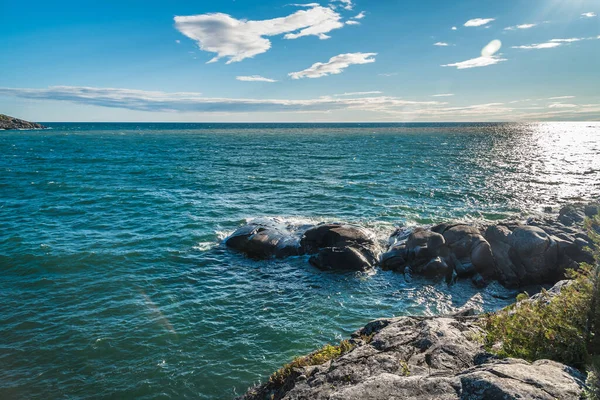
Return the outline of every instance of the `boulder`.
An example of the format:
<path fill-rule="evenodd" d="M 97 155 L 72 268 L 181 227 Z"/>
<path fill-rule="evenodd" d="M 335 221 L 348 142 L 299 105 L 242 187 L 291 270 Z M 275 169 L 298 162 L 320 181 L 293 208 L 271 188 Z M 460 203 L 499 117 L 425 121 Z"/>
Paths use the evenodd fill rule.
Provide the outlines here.
<path fill-rule="evenodd" d="M 301 238 L 301 245 L 305 252 L 309 254 L 317 253 L 321 248 L 336 247 L 360 246 L 369 248 L 375 245 L 374 241 L 366 230 L 356 226 L 343 224 L 322 224 L 307 230 Z"/>
<path fill-rule="evenodd" d="M 443 233 L 446 242 L 453 254 L 460 260 L 466 260 L 472 264 L 476 271 L 484 276 L 491 277 L 495 276 L 495 266 L 490 245 L 481 233 L 479 229 L 473 226 L 465 225 L 461 224 L 448 227 Z"/>
<path fill-rule="evenodd" d="M 285 225 L 272 221 L 267 220 L 263 221 L 253 221 L 237 230 L 225 240 L 226 246 L 241 252 L 253 258 L 261 259 L 276 258 L 283 258 L 302 254 L 302 250 L 298 236 L 293 234 Z"/>
<path fill-rule="evenodd" d="M 351 247 L 329 247 L 321 250 L 316 254 L 311 256 L 309 260 L 310 264 L 322 270 L 347 271 L 364 271 L 372 268 L 375 260 L 369 259 L 358 249 Z"/>
<path fill-rule="evenodd" d="M 535 226 L 515 224 L 516 225 L 500 225 L 490 226 L 485 233 L 485 237 L 490 243 L 497 270 L 497 278 L 504 285 L 510 287 L 516 287 L 537 284 L 552 284 L 564 278 L 565 273 L 568 268 L 576 268 L 578 262 L 591 261 L 591 255 L 584 249 L 588 243 L 583 238 L 580 242 L 571 237 L 561 238 L 548 233 L 541 227 L 544 225 Z"/>
<path fill-rule="evenodd" d="M 322 224 L 308 229 L 302 236 L 300 243 L 301 250 L 312 255 L 309 260 L 312 265 L 323 270 L 336 270 L 365 271 L 375 266 L 378 260 L 376 255 L 377 247 L 370 233 L 363 228 L 351 225 L 339 224 Z"/>
<path fill-rule="evenodd" d="M 380 265 L 383 270 L 390 270 L 401 271 L 405 268 L 407 264 L 408 254 L 408 250 L 405 243 L 403 243 L 393 247 L 385 253 L 381 255 Z"/>

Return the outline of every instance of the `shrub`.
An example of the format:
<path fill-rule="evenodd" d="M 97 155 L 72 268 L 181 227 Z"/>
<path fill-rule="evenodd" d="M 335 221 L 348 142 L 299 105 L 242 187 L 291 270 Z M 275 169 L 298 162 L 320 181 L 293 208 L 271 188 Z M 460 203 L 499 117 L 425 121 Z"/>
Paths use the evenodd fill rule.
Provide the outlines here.
<path fill-rule="evenodd" d="M 486 315 L 482 320 L 483 327 L 486 331 L 484 342 L 487 349 L 503 357 L 512 357 L 521 358 L 531 361 L 539 359 L 551 359 L 582 369 L 588 368 L 587 398 L 599 399 L 600 387 L 598 380 L 598 369 L 592 366 L 600 356 L 600 215 L 586 220 L 585 225 L 589 236 L 596 245 L 591 251 L 596 261 L 594 265 L 582 264 L 577 271 L 570 271 L 569 276 L 572 280 L 568 286 L 563 287 L 559 294 L 552 297 L 544 290 L 536 300 L 528 299 L 528 295 L 519 295 L 517 303 L 496 313 Z"/>

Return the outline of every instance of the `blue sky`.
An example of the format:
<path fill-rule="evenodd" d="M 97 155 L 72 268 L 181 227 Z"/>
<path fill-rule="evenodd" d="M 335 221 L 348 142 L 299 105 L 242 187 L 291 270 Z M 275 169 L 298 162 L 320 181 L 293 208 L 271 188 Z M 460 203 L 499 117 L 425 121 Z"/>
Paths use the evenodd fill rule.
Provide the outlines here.
<path fill-rule="evenodd" d="M 37 121 L 382 121 L 600 120 L 600 1 L 596 0 L 419 0 L 341 0 L 299 3 L 272 0 L 178 1 L 26 1 L 4 0 L 0 6 L 0 112 Z"/>

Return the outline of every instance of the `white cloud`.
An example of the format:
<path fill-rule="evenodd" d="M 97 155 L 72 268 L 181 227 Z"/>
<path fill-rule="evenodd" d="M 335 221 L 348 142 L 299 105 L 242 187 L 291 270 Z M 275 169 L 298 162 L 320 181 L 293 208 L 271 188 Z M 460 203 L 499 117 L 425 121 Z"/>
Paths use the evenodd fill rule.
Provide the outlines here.
<path fill-rule="evenodd" d="M 272 79 L 263 77 L 258 75 L 254 75 L 250 76 L 237 76 L 236 79 L 240 81 L 253 82 L 271 82 L 269 83 L 277 82 L 277 80 Z"/>
<path fill-rule="evenodd" d="M 558 103 L 555 103 L 548 105 L 548 108 L 575 108 L 579 106 L 572 104 L 570 104 Z"/>
<path fill-rule="evenodd" d="M 550 41 L 543 43 L 527 45 L 516 46 L 512 46 L 512 48 L 519 49 L 547 49 L 554 48 L 564 45 L 562 44 L 567 44 L 584 40 L 590 40 L 595 38 L 566 38 L 564 39 L 551 39 Z"/>
<path fill-rule="evenodd" d="M 354 6 L 352 0 L 332 0 L 331 3 L 341 3 L 341 5 L 340 6 L 346 10 L 352 10 Z"/>
<path fill-rule="evenodd" d="M 517 25 L 504 28 L 504 30 L 508 30 L 508 31 L 520 29 L 529 29 L 534 27 L 538 25 L 536 24 L 520 24 L 522 25 Z"/>
<path fill-rule="evenodd" d="M 492 40 L 482 49 L 481 54 L 484 57 L 488 57 L 492 56 L 500 50 L 502 46 L 502 42 L 499 40 Z"/>
<path fill-rule="evenodd" d="M 324 63 L 319 62 L 314 64 L 310 67 L 302 71 L 294 72 L 288 74 L 292 79 L 311 78 L 317 78 L 333 74 L 339 74 L 347 67 L 354 64 L 366 64 L 375 62 L 375 58 L 372 58 L 378 54 L 376 53 L 362 53 L 350 53 L 342 54 L 332 57 L 328 62 Z"/>
<path fill-rule="evenodd" d="M 491 22 L 495 20 L 494 18 L 475 18 L 477 19 L 472 19 L 468 21 L 463 25 L 466 27 L 476 27 L 486 25 Z"/>
<path fill-rule="evenodd" d="M 179 40 L 175 40 L 176 43 L 179 44 L 182 42 Z"/>
<path fill-rule="evenodd" d="M 444 42 L 438 42 L 434 43 L 434 46 L 440 46 L 442 47 L 449 46 L 449 44 Z"/>
<path fill-rule="evenodd" d="M 358 21 L 353 20 L 349 20 L 345 22 L 345 24 L 350 25 L 360 25 L 360 22 Z"/>
<path fill-rule="evenodd" d="M 583 38 L 570 38 L 566 39 L 551 39 L 550 42 L 567 43 L 575 42 L 583 40 L 586 40 Z"/>
<path fill-rule="evenodd" d="M 458 28 L 455 26 L 454 26 L 450 29 L 456 31 Z"/>
<path fill-rule="evenodd" d="M 399 74 L 396 72 L 392 73 L 383 73 L 377 74 L 380 76 L 387 77 L 396 76 Z"/>
<path fill-rule="evenodd" d="M 384 92 L 378 91 L 366 91 L 362 92 L 349 92 L 341 94 L 337 94 L 333 95 L 336 97 L 349 96 L 361 96 L 370 95 L 381 94 Z"/>
<path fill-rule="evenodd" d="M 582 17 L 589 18 L 595 17 L 598 15 L 594 12 L 587 12 L 585 13 L 581 13 Z"/>
<path fill-rule="evenodd" d="M 222 58 L 229 58 L 227 64 L 240 61 L 267 52 L 271 47 L 271 42 L 267 37 L 285 34 L 284 39 L 295 39 L 306 36 L 316 36 L 322 39 L 330 38 L 325 34 L 344 26 L 338 13 L 330 8 L 315 4 L 306 5 L 312 7 L 306 10 L 300 10 L 288 16 L 274 19 L 253 21 L 249 20 L 239 20 L 222 13 L 205 14 L 189 16 L 178 16 L 174 17 L 176 29 L 189 38 L 196 41 L 201 50 L 218 54 L 208 62 L 215 62 Z"/>
<path fill-rule="evenodd" d="M 501 58 L 497 56 L 483 56 L 461 62 L 459 62 L 450 64 L 442 65 L 442 67 L 455 67 L 458 69 L 466 69 L 479 67 L 483 67 L 497 64 L 501 62 L 507 61 L 507 59 Z"/>
<path fill-rule="evenodd" d="M 364 11 L 361 11 L 360 13 L 353 17 L 351 18 L 354 19 L 363 19 L 366 15 Z"/>
<path fill-rule="evenodd" d="M 547 43 L 534 44 L 530 45 L 512 46 L 512 48 L 517 49 L 546 49 L 553 48 L 561 46 L 561 43 L 555 42 L 545 42 Z"/>
<path fill-rule="evenodd" d="M 571 99 L 576 97 L 574 96 L 559 96 L 555 97 L 550 97 L 549 100 L 554 100 L 567 99 Z"/>
<path fill-rule="evenodd" d="M 450 97 L 455 95 L 453 94 L 447 93 L 445 94 L 437 94 L 431 96 L 433 97 Z"/>

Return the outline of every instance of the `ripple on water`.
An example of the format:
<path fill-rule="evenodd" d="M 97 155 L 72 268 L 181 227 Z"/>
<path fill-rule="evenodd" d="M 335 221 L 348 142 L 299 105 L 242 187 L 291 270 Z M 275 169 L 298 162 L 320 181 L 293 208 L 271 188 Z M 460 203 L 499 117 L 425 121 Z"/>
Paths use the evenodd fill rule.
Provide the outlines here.
<path fill-rule="evenodd" d="M 396 226 L 433 223 L 448 219 L 495 220 L 577 198 L 588 199 L 600 183 L 599 124 L 368 125 L 363 128 L 319 125 L 223 126 L 208 129 L 206 125 L 118 125 L 54 124 L 51 131 L 1 133 L 0 139 L 0 267 L 0 398 L 227 398 L 241 392 L 296 355 L 345 337 L 373 318 L 396 315 L 448 313 L 466 305 L 485 311 L 505 306 L 514 294 L 494 284 L 481 291 L 464 282 L 453 286 L 416 279 L 409 283 L 399 274 L 380 271 L 375 275 L 322 273 L 309 266 L 305 257 L 256 262 L 225 250 L 218 242 L 250 218 L 277 217 L 297 225 L 327 221 L 353 222 L 370 228 L 383 244 Z"/>

